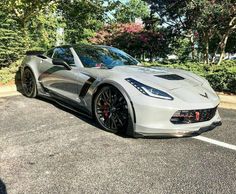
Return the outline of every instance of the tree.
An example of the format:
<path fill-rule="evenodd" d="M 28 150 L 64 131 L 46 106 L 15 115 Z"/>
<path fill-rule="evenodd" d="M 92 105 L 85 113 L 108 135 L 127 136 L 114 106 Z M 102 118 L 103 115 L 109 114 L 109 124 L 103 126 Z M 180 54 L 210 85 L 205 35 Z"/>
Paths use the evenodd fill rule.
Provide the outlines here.
<path fill-rule="evenodd" d="M 228 39 L 233 32 L 236 28 L 236 3 L 231 0 L 219 1 L 221 0 L 197 0 L 192 6 L 192 10 L 195 10 L 197 17 L 194 18 L 193 23 L 194 27 L 198 32 L 200 36 L 200 43 L 205 43 L 205 49 L 206 55 L 208 60 L 209 51 L 211 46 L 210 44 L 217 35 L 219 38 L 218 46 L 214 47 L 216 48 L 212 54 L 213 56 L 219 52 L 220 52 L 220 59 L 218 63 L 219 64 L 221 63 L 224 57 L 225 51 L 228 41 Z"/>
<path fill-rule="evenodd" d="M 4 0 L 0 2 L 1 11 L 0 12 L 0 56 L 1 66 L 9 66 L 13 62 L 17 60 L 22 57 L 26 50 L 31 49 L 38 49 L 42 50 L 47 48 L 55 44 L 56 40 L 56 32 L 58 25 L 56 14 L 56 3 L 53 1 L 37 1 L 19 0 L 15 1 L 11 0 L 7 1 Z"/>
<path fill-rule="evenodd" d="M 152 18 L 151 21 L 154 21 L 152 25 L 155 24 L 155 21 L 158 21 L 157 25 L 160 25 L 168 31 L 168 38 L 171 40 L 172 44 L 170 45 L 174 46 L 174 45 L 178 46 L 180 42 L 185 39 L 186 41 L 186 37 L 188 39 L 190 44 L 184 44 L 190 46 L 190 49 L 183 49 L 186 51 L 192 52 L 192 59 L 196 58 L 195 57 L 195 33 L 194 31 L 189 24 L 191 24 L 192 23 L 187 21 L 193 21 L 193 14 L 195 18 L 195 15 L 188 8 L 188 0 L 147 0 L 147 1 L 150 5 L 151 13 L 150 18 Z M 155 29 L 155 25 L 150 28 Z M 179 38 L 183 40 L 178 40 Z M 148 17 L 147 20 L 148 22 Z"/>
<path fill-rule="evenodd" d="M 15 23 L 17 22 L 12 19 L 8 18 L 10 16 L 5 13 L 1 11 L 0 12 L 0 68 L 8 66 L 13 62 L 19 58 L 22 54 L 21 44 L 22 40 L 19 32 L 15 30 L 14 29 L 17 24 Z"/>
<path fill-rule="evenodd" d="M 231 36 L 229 38 L 226 48 L 226 52 L 230 53 L 234 53 L 236 50 L 236 32 L 233 32 Z"/>
<path fill-rule="evenodd" d="M 1 6 L 2 10 L 6 13 L 9 13 L 12 17 L 17 23 L 22 34 L 24 41 L 25 50 L 26 48 L 27 50 L 30 46 L 30 41 L 28 29 L 30 25 L 30 22 L 43 10 L 47 7 L 56 2 L 53 0 L 39 0 L 35 1 L 29 0 L 2 0 L 1 2 Z"/>
<path fill-rule="evenodd" d="M 94 35 L 94 32 L 98 31 L 103 25 L 103 23 L 105 20 L 106 15 L 105 13 L 107 9 L 106 5 L 104 5 L 104 1 L 102 0 L 67 0 L 59 0 L 59 4 L 58 8 L 63 18 L 66 25 L 65 28 L 65 34 L 66 42 L 71 43 L 76 43 L 88 38 Z"/>
<path fill-rule="evenodd" d="M 59 27 L 63 26 L 63 24 L 60 20 L 60 18 L 56 15 L 57 7 L 54 5 L 50 5 L 52 6 L 48 7 L 40 12 L 39 13 L 33 20 L 29 21 L 29 26 L 27 30 L 29 33 L 30 48 L 36 50 L 43 50 L 51 48 L 51 47 L 56 45 L 57 37 L 57 31 Z"/>
<path fill-rule="evenodd" d="M 145 57 L 152 59 L 157 56 L 162 57 L 167 56 L 169 49 L 168 47 L 169 43 L 165 35 L 167 34 L 162 31 L 154 32 L 145 30 L 143 25 L 134 23 L 128 23 L 126 24 L 120 24 L 106 25 L 103 29 L 96 33 L 96 36 L 90 39 L 90 42 L 97 44 L 102 44 L 111 45 L 115 47 L 119 48 L 129 53 L 135 57 L 141 59 Z"/>
<path fill-rule="evenodd" d="M 192 44 L 192 53 L 194 53 L 195 46 L 196 42 L 199 46 L 199 50 L 205 52 L 205 62 L 209 64 L 209 52 L 211 49 L 210 41 L 217 35 L 221 39 L 216 48 L 219 48 L 213 53 L 215 53 L 219 50 L 221 54 L 219 65 L 223 58 L 228 39 L 235 30 L 236 20 L 235 16 L 236 12 L 236 5 L 235 0 L 227 0 L 223 1 L 219 0 L 157 0 L 147 0 L 151 5 L 151 9 L 158 15 L 161 22 L 163 24 L 168 28 L 172 28 L 173 36 L 182 36 L 189 37 L 190 41 Z"/>
<path fill-rule="evenodd" d="M 221 14 L 216 16 L 219 26 L 217 26 L 217 34 L 219 35 L 220 39 L 219 45 L 218 48 L 220 48 L 220 58 L 218 64 L 220 64 L 224 58 L 226 46 L 227 46 L 228 40 L 232 34 L 234 34 L 236 31 L 236 4 L 235 0 L 226 0 L 223 2 L 219 1 L 214 3 L 218 3 L 221 7 L 220 12 Z"/>
<path fill-rule="evenodd" d="M 130 0 L 123 3 L 122 4 L 119 0 L 118 2 L 113 12 L 114 12 L 113 17 L 114 17 L 114 21 L 118 23 L 131 23 L 135 22 L 135 19 L 139 19 L 137 18 L 143 19 L 149 15 L 149 8 L 148 4 L 141 0 Z"/>

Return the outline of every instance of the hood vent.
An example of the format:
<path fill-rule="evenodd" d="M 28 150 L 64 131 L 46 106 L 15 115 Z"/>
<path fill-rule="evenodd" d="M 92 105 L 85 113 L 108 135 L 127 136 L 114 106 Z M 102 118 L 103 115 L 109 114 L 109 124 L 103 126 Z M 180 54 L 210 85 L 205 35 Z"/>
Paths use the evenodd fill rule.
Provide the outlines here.
<path fill-rule="evenodd" d="M 168 80 L 182 80 L 186 79 L 176 74 L 169 74 L 167 75 L 156 75 L 154 76 L 158 77 Z"/>

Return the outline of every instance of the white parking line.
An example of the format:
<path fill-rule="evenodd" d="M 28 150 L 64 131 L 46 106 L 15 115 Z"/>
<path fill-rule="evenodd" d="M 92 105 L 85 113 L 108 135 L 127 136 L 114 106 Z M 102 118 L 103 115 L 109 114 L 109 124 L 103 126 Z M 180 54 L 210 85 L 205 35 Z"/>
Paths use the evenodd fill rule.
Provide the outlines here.
<path fill-rule="evenodd" d="M 236 146 L 231 144 L 226 143 L 212 139 L 206 137 L 200 136 L 194 136 L 196 137 L 192 137 L 192 138 L 200 140 L 206 142 L 220 146 L 226 148 L 231 149 L 235 151 L 236 151 Z"/>

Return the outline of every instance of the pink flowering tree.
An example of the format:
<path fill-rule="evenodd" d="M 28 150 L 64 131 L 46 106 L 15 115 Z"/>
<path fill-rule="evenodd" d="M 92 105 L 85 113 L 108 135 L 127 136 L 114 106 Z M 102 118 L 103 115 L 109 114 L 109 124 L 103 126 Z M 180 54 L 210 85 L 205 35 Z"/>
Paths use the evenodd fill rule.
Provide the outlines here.
<path fill-rule="evenodd" d="M 101 31 L 97 32 L 95 36 L 88 40 L 92 43 L 97 44 L 104 44 L 113 46 L 123 50 L 127 52 L 133 56 L 137 58 L 142 59 L 145 57 L 151 59 L 158 56 L 164 56 L 168 51 L 168 42 L 166 36 L 164 32 L 154 32 L 145 30 L 142 24 L 129 23 L 125 24 L 106 25 Z"/>

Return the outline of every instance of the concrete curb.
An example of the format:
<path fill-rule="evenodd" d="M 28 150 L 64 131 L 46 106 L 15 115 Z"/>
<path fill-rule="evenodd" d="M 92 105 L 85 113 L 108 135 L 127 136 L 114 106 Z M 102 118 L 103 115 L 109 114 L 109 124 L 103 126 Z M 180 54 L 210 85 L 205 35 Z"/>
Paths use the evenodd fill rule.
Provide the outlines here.
<path fill-rule="evenodd" d="M 21 93 L 17 91 L 17 89 L 16 85 L 11 85 L 7 86 L 0 86 L 0 97 L 4 97 L 11 96 L 20 95 Z"/>
<path fill-rule="evenodd" d="M 0 93 L 4 92 L 8 92 L 17 91 L 17 88 L 15 84 L 11 85 L 7 86 L 9 85 L 6 86 L 0 86 Z"/>
<path fill-rule="evenodd" d="M 219 96 L 221 100 L 221 102 L 219 106 L 219 107 L 229 109 L 235 109 L 236 111 L 236 95 L 229 95 L 221 93 L 218 93 Z M 21 95 L 21 93 L 17 91 L 17 86 L 13 84 L 14 85 L 6 86 L 0 86 L 0 97 L 5 97 L 10 96 Z"/>
<path fill-rule="evenodd" d="M 219 107 L 229 109 L 235 109 L 236 111 L 236 95 L 230 95 L 219 93 L 218 94 L 220 98 L 221 102 L 219 106 Z"/>

